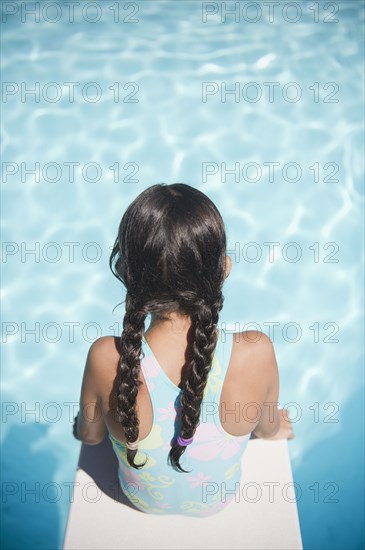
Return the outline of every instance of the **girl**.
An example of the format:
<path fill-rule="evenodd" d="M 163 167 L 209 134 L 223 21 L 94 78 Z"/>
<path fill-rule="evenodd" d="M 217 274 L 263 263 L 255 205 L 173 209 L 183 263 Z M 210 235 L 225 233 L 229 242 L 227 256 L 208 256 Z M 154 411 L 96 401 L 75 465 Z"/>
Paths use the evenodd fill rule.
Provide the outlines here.
<path fill-rule="evenodd" d="M 75 421 L 74 435 L 86 444 L 97 445 L 108 434 L 119 462 L 119 479 L 124 493 L 139 511 L 156 514 L 180 514 L 203 517 L 217 513 L 231 501 L 241 477 L 241 459 L 251 435 L 267 438 L 292 438 L 287 412 L 278 410 L 278 370 L 272 343 L 264 333 L 253 331 L 233 333 L 217 326 L 223 304 L 222 286 L 231 269 L 231 260 L 226 254 L 226 237 L 224 223 L 216 207 L 205 194 L 185 184 L 158 184 L 147 188 L 130 204 L 123 217 L 110 259 L 111 272 L 127 287 L 122 337 L 103 337 L 94 342 L 88 354 L 82 385 L 79 414 Z M 145 332 L 145 319 L 150 313 L 151 323 Z"/>

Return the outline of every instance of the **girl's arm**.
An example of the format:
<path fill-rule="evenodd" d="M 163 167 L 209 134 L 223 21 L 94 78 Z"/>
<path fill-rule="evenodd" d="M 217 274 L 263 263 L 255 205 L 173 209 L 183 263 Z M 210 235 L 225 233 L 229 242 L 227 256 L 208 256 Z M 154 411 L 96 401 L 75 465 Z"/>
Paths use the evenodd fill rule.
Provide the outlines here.
<path fill-rule="evenodd" d="M 89 445 L 96 445 L 102 442 L 105 437 L 107 431 L 102 412 L 98 390 L 100 379 L 100 374 L 103 358 L 105 358 L 105 344 L 102 338 L 92 344 L 88 353 L 83 378 L 80 400 L 80 410 L 75 420 L 73 431 L 75 438 Z"/>
<path fill-rule="evenodd" d="M 279 383 L 279 375 L 277 362 L 273 345 L 271 341 L 267 338 L 267 345 L 263 357 L 266 364 L 268 375 L 268 387 L 265 400 L 263 405 L 261 418 L 257 426 L 253 432 L 254 436 L 267 439 L 292 439 L 294 436 L 287 409 L 278 409 Z"/>

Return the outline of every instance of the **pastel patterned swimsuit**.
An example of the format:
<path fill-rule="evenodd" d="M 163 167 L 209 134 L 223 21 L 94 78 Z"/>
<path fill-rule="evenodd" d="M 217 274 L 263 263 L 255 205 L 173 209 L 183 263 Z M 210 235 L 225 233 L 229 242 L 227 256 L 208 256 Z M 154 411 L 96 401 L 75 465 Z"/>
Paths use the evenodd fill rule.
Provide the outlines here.
<path fill-rule="evenodd" d="M 158 362 L 144 337 L 142 341 L 142 353 L 141 366 L 153 407 L 153 426 L 148 436 L 140 441 L 135 460 L 136 464 L 143 463 L 148 456 L 148 461 L 142 469 L 136 470 L 128 464 L 126 456 L 126 446 L 108 433 L 119 462 L 119 478 L 122 490 L 135 507 L 146 513 L 163 515 L 174 514 L 198 517 L 206 517 L 218 513 L 233 499 L 241 478 L 241 462 L 242 456 L 251 435 L 234 436 L 226 432 L 221 425 L 219 415 L 219 406 L 222 389 L 230 358 L 233 335 L 220 328 L 211 369 L 209 373 L 201 408 L 200 421 L 195 433 L 193 442 L 188 446 L 180 459 L 180 465 L 190 473 L 177 472 L 168 463 L 167 458 L 171 447 L 170 442 L 180 433 L 177 413 L 181 391 L 169 378 Z"/>

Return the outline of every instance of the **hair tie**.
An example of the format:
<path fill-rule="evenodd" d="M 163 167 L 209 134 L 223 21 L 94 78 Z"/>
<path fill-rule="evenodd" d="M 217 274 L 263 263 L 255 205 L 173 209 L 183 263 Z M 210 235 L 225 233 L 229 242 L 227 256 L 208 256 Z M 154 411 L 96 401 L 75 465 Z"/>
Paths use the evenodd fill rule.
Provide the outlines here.
<path fill-rule="evenodd" d="M 177 439 L 177 443 L 182 446 L 187 446 L 192 443 L 194 438 L 192 437 L 188 439 L 185 439 L 183 438 L 179 435 Z"/>
<path fill-rule="evenodd" d="M 137 439 L 136 441 L 131 443 L 132 442 L 127 442 L 126 445 L 128 449 L 133 450 L 137 450 L 139 444 L 139 440 Z"/>

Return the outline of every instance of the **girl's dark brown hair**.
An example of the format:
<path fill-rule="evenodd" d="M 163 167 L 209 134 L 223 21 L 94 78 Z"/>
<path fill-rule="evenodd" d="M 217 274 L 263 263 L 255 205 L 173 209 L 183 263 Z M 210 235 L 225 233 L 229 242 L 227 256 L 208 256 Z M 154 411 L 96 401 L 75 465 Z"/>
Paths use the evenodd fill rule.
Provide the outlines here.
<path fill-rule="evenodd" d="M 128 442 L 137 441 L 139 433 L 139 423 L 136 411 L 136 401 L 138 392 L 145 319 L 150 312 L 161 316 L 169 312 L 176 312 L 190 316 L 191 321 L 190 336 L 188 343 L 186 369 L 180 399 L 180 430 L 172 442 L 168 459 L 175 470 L 187 473 L 178 462 L 186 448 L 176 442 L 178 434 L 185 439 L 193 437 L 199 422 L 202 401 L 217 339 L 216 327 L 223 302 L 222 288 L 225 276 L 226 236 L 224 224 L 220 214 L 210 199 L 200 191 L 186 184 L 154 184 L 141 193 L 130 205 L 123 216 L 110 258 L 110 267 L 113 273 L 126 287 L 125 311 L 120 346 L 121 359 L 119 365 L 117 379 L 117 419 L 121 424 Z M 134 459 L 138 451 L 127 449 L 127 459 L 130 465 L 138 470 L 147 463 L 135 464 Z"/>

